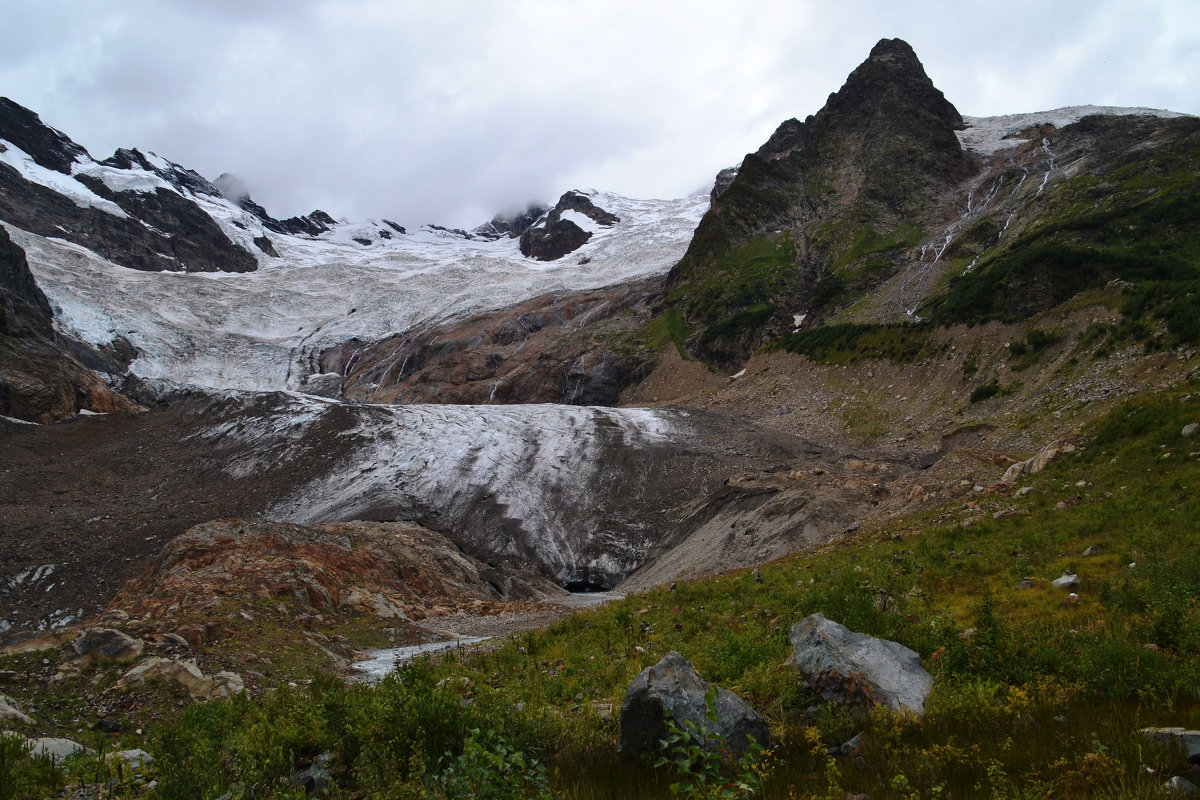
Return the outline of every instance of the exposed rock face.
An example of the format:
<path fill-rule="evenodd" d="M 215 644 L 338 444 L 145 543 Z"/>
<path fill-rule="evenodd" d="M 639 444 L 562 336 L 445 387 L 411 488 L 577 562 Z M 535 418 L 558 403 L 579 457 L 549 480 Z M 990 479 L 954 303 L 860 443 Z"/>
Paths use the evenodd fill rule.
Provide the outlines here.
<path fill-rule="evenodd" d="M 80 155 L 86 154 L 86 150 L 58 131 L 44 124 L 38 115 L 5 97 L 0 97 L 0 138 L 9 141 L 30 155 L 40 166 L 69 175 L 71 166 Z"/>
<path fill-rule="evenodd" d="M 688 252 L 670 274 L 667 288 L 675 294 L 672 304 L 694 326 L 708 330 L 691 343 L 692 351 L 720 365 L 736 364 L 765 339 L 791 330 L 793 314 L 804 311 L 815 283 L 832 270 L 831 254 L 865 225 L 888 232 L 904 222 L 916 223 L 941 213 L 947 191 L 972 173 L 973 160 L 962 150 L 954 131 L 964 125 L 957 111 L 932 84 L 910 46 L 899 40 L 883 40 L 814 117 L 785 121 L 759 151 L 748 155 L 729 187 L 719 195 L 698 228 Z M 781 236 L 789 243 L 771 270 L 756 274 L 749 285 L 712 288 L 726 260 L 754 240 Z M 856 220 L 856 231 L 844 230 L 837 220 Z"/>
<path fill-rule="evenodd" d="M 36 422 L 48 422 L 71 416 L 81 409 L 103 412 L 134 412 L 139 408 L 134 402 L 110 389 L 80 358 L 86 358 L 97 368 L 105 361 L 104 356 L 84 346 L 70 343 L 54 332 L 49 304 L 30 273 L 24 251 L 11 241 L 6 230 L 0 225 L 0 415 Z"/>
<path fill-rule="evenodd" d="M 547 213 L 548 209 L 532 203 L 525 211 L 511 216 L 503 215 L 497 215 L 489 222 L 476 228 L 473 232 L 476 236 L 492 239 L 507 237 L 511 239 L 517 238 L 540 218 Z"/>
<path fill-rule="evenodd" d="M 719 199 L 732 184 L 738 173 L 740 166 L 738 167 L 730 167 L 720 170 L 715 179 L 713 188 L 710 195 L 712 204 L 716 204 Z"/>
<path fill-rule="evenodd" d="M 706 699 L 712 685 L 702 679 L 693 666 L 677 652 L 672 651 L 656 664 L 643 670 L 630 685 L 622 705 L 620 724 L 620 753 L 632 757 L 660 753 L 659 741 L 668 738 L 667 719 L 682 729 L 687 721 L 696 724 L 708 735 L 718 735 L 734 757 L 738 756 L 754 742 L 763 747 L 770 747 L 769 729 L 763 718 L 733 692 L 716 686 L 716 722 L 708 718 Z"/>
<path fill-rule="evenodd" d="M 350 341 L 320 354 L 320 370 L 335 377 L 345 374 L 339 385 L 347 399 L 369 402 L 504 403 L 548 402 L 581 405 L 615 405 L 623 388 L 643 378 L 652 368 L 652 352 L 613 345 L 633 336 L 647 323 L 660 281 L 648 281 L 572 295 L 545 295 L 505 310 L 440 325 L 419 328 L 372 344 Z"/>
<path fill-rule="evenodd" d="M 96 164 L 84 148 L 42 122 L 36 114 L 5 98 L 0 98 L 0 136 L 22 150 L 39 166 L 70 176 L 66 186 L 73 180 L 93 195 L 92 202 L 79 204 L 66 195 L 28 179 L 8 164 L 0 164 L 0 219 L 32 233 L 62 238 L 90 249 L 116 263 L 139 270 L 246 272 L 258 268 L 255 256 L 229 239 L 210 215 L 188 198 L 199 193 L 221 198 L 219 189 L 195 172 L 161 160 L 153 161 L 136 149 L 119 149 L 112 157 Z M 159 187 L 148 190 L 131 178 L 130 188 L 114 190 L 97 175 L 80 169 L 105 167 L 160 179 L 175 190 Z M 115 205 L 104 208 L 96 207 L 103 199 Z"/>
<path fill-rule="evenodd" d="M 893 709 L 905 709 L 923 715 L 925 699 L 932 687 L 933 679 L 923 668 L 918 654 L 898 643 L 857 633 L 818 614 L 813 614 L 793 626 L 789 635 L 798 669 L 816 691 L 828 701 L 854 705 L 885 704 Z"/>
<path fill-rule="evenodd" d="M 620 221 L 618 217 L 594 205 L 589 196 L 579 191 L 569 191 L 561 197 L 555 207 L 520 234 L 520 246 L 522 254 L 543 261 L 555 260 L 583 246 L 591 237 L 591 232 L 585 230 L 572 220 L 563 218 L 564 212 L 573 211 L 583 215 L 599 226 L 610 227 Z"/>
<path fill-rule="evenodd" d="M 520 246 L 522 254 L 543 261 L 549 261 L 558 259 L 582 246 L 591 238 L 591 233 L 580 228 L 575 222 L 569 220 L 545 218 L 523 232 L 520 237 Z"/>
<path fill-rule="evenodd" d="M 122 588 L 109 606 L 137 618 L 147 614 L 160 621 L 190 610 L 181 598 L 289 597 L 313 611 L 338 610 L 398 619 L 422 620 L 432 606 L 459 607 L 534 597 L 551 586 L 530 573 L 492 568 L 465 555 L 448 538 L 412 523 L 346 522 L 312 526 L 245 520 L 207 522 L 170 541 L 152 566 Z"/>

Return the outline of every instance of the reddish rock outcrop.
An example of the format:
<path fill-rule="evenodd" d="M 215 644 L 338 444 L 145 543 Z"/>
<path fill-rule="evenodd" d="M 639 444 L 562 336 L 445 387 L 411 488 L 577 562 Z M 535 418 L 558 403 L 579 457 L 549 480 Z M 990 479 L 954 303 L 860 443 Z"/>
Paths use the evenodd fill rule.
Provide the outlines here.
<path fill-rule="evenodd" d="M 218 597 L 271 599 L 289 597 L 316 611 L 336 610 L 415 620 L 437 613 L 434 609 L 467 606 L 481 612 L 502 607 L 506 601 L 537 597 L 550 585 L 528 573 L 504 573 L 467 556 L 441 535 L 413 523 L 348 522 L 309 526 L 246 520 L 222 520 L 196 526 L 169 543 L 156 563 L 119 590 L 110 607 L 132 615 L 168 619 Z"/>

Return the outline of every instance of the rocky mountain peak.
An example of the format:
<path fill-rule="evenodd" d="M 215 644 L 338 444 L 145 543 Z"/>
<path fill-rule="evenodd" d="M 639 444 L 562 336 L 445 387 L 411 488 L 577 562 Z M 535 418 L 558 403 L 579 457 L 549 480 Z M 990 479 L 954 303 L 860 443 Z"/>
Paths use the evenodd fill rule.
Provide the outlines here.
<path fill-rule="evenodd" d="M 961 115 L 933 84 L 910 45 L 900 39 L 882 39 L 814 116 L 785 120 L 759 150 L 746 156 L 736 177 L 723 192 L 715 193 L 712 207 L 700 224 L 688 252 L 667 278 L 677 312 L 701 334 L 693 347 L 696 355 L 718 364 L 736 364 L 766 339 L 791 331 L 795 316 L 807 306 L 814 286 L 834 269 L 859 227 L 885 232 L 941 218 L 946 197 L 974 171 L 976 162 L 960 145 L 955 131 L 964 127 Z M 727 261 L 748 258 L 751 245 L 768 254 L 773 268 L 752 267 L 753 279 L 730 270 Z M 857 227 L 843 224 L 853 218 Z"/>
<path fill-rule="evenodd" d="M 841 89 L 830 97 L 823 111 L 824 118 L 841 114 L 916 113 L 934 118 L 955 130 L 961 130 L 964 126 L 961 116 L 957 110 L 934 85 L 910 45 L 899 39 L 882 39 L 872 50 L 868 58 L 853 71 Z"/>
<path fill-rule="evenodd" d="M 10 142 L 30 155 L 39 166 L 70 175 L 71 166 L 79 157 L 88 155 L 86 149 L 74 142 L 63 133 L 43 123 L 38 115 L 6 97 L 0 97 L 0 138 Z"/>

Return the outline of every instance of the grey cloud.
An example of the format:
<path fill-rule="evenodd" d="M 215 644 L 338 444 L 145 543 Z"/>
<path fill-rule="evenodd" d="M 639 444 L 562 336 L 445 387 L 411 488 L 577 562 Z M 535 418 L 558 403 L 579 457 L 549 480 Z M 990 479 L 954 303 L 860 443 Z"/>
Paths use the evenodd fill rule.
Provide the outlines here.
<path fill-rule="evenodd" d="M 5 26 L 23 33 L 0 53 L 0 92 L 26 104 L 102 158 L 118 146 L 139 146 L 214 177 L 226 171 L 238 176 L 271 212 L 284 217 L 322 207 L 337 216 L 388 216 L 406 223 L 476 224 L 498 209 L 553 199 L 567 188 L 592 187 L 643 196 L 676 196 L 703 186 L 715 172 L 757 147 L 784 118 L 815 113 L 881 36 L 900 36 L 913 44 L 934 81 L 965 114 L 987 115 L 1083 103 L 1156 106 L 1199 112 L 1200 16 L 1191 0 L 1103 0 L 1088 5 L 1011 0 L 1005 3 L 894 2 L 709 2 L 594 0 L 583 6 L 538 2 L 441 3 L 334 0 L 134 0 L 82 6 L 62 0 L 10 0 Z"/>

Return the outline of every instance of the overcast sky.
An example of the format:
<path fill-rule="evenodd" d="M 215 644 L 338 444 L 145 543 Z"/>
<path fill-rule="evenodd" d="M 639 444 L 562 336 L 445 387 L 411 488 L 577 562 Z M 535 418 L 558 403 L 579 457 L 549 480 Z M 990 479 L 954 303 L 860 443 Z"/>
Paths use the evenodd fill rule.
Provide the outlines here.
<path fill-rule="evenodd" d="M 4 0 L 0 13 L 0 94 L 29 107 L 102 159 L 118 147 L 140 147 L 212 177 L 235 173 L 269 211 L 280 218 L 320 207 L 341 218 L 387 217 L 410 226 L 428 222 L 474 227 L 498 211 L 554 198 L 569 188 L 600 188 L 635 197 L 678 197 L 709 186 L 714 173 L 760 145 L 783 119 L 814 114 L 881 37 L 900 37 L 912 44 L 931 78 L 964 115 L 996 115 L 1082 104 L 1145 106 L 1200 114 L 1200 0 L 1010 0 L 983 2 L 896 2 L 892 0 L 686 1 L 315 0 Z"/>

